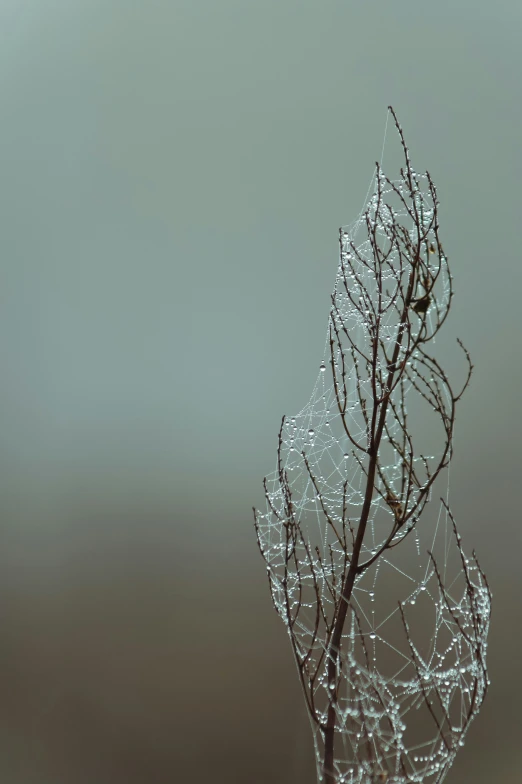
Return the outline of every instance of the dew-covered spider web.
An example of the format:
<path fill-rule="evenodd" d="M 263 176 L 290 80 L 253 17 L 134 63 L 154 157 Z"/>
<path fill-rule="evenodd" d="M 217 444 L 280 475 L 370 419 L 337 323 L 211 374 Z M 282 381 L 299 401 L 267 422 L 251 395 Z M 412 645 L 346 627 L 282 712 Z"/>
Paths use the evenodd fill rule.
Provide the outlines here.
<path fill-rule="evenodd" d="M 258 540 L 266 565 L 274 605 L 290 636 L 313 730 L 319 781 L 324 781 L 325 730 L 329 711 L 335 714 L 333 768 L 334 781 L 345 784 L 438 784 L 445 776 L 487 691 L 486 655 L 491 595 L 477 558 L 465 556 L 448 504 L 449 468 L 431 482 L 446 448 L 449 463 L 453 430 L 443 429 L 453 411 L 448 379 L 418 351 L 400 350 L 394 366 L 403 370 L 401 383 L 387 389 L 391 347 L 397 343 L 401 323 L 399 302 L 413 247 L 421 248 L 423 258 L 408 317 L 411 342 L 422 331 L 427 340 L 445 317 L 451 298 L 451 279 L 438 234 L 434 195 L 429 176 L 415 173 L 408 162 L 410 186 L 404 173 L 392 183 L 378 170 L 367 208 L 354 224 L 341 228 L 339 261 L 323 358 L 309 403 L 297 414 L 282 419 L 276 469 L 265 481 L 266 510 L 255 510 Z M 379 451 L 379 463 L 359 562 L 371 564 L 356 576 L 341 639 L 334 683 L 328 677 L 329 647 L 364 503 L 368 471 L 368 437 L 373 399 L 389 394 L 391 403 Z M 375 338 L 375 312 L 380 318 L 373 370 L 364 361 Z M 417 224 L 400 196 L 416 205 Z M 430 293 L 427 308 L 413 308 Z M 442 439 L 435 428 L 438 418 L 442 421 Z M 427 425 L 423 405 L 434 421 Z M 382 255 L 376 266 L 376 247 Z M 431 403 L 442 400 L 439 411 Z"/>

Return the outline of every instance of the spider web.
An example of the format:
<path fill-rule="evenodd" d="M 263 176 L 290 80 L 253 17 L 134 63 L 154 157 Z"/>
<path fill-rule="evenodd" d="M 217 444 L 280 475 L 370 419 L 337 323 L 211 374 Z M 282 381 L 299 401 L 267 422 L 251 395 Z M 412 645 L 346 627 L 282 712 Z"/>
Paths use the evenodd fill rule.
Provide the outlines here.
<path fill-rule="evenodd" d="M 335 689 L 335 777 L 342 784 L 369 784 L 373 782 L 438 784 L 445 776 L 487 691 L 486 656 L 491 594 L 477 560 L 464 554 L 454 520 L 448 508 L 449 471 L 445 503 L 429 505 L 420 525 L 415 514 L 371 567 L 356 578 L 345 627 Z M 352 541 L 364 500 L 366 475 L 341 418 L 333 379 L 336 372 L 344 374 L 347 403 L 345 416 L 352 439 L 364 446 L 368 428 L 359 401 L 371 394 L 371 382 L 346 363 L 339 347 L 331 350 L 332 325 L 344 324 L 356 346 L 368 345 L 367 303 L 379 297 L 369 237 L 360 236 L 371 223 L 385 237 L 386 217 L 378 210 L 376 188 L 367 205 L 368 224 L 361 215 L 355 223 L 341 228 L 339 262 L 324 354 L 310 400 L 299 413 L 283 420 L 279 437 L 278 466 L 265 480 L 266 511 L 255 511 L 258 542 L 265 560 L 274 605 L 289 632 L 311 720 L 319 781 L 323 781 L 324 730 L 332 700 L 327 676 L 329 628 L 337 606 L 348 555 L 340 526 L 347 519 Z M 373 557 L 387 539 L 395 511 L 381 484 L 373 498 L 361 554 L 363 562 Z M 389 440 L 381 446 L 382 474 L 388 488 L 398 489 L 404 466 Z M 448 304 L 451 293 L 450 274 L 443 269 L 437 281 L 439 302 Z M 381 323 L 382 339 L 393 344 L 400 325 L 391 315 Z M 298 522 L 300 534 L 289 543 L 287 522 L 290 488 L 293 518 Z M 430 199 L 425 176 L 413 173 L 423 205 Z M 413 459 L 425 470 L 441 456 L 424 454 Z M 404 187 L 404 180 L 395 181 L 395 191 L 389 182 L 383 192 L 391 198 Z M 392 256 L 384 278 L 393 284 L 397 259 Z M 404 388 L 405 398 L 413 389 L 415 376 L 410 374 Z M 395 206 L 394 219 L 408 220 L 408 214 Z M 389 435 L 397 437 L 398 421 L 391 421 Z M 433 214 L 427 208 L 423 219 L 428 223 Z M 431 317 L 428 311 L 425 329 L 431 329 Z"/>

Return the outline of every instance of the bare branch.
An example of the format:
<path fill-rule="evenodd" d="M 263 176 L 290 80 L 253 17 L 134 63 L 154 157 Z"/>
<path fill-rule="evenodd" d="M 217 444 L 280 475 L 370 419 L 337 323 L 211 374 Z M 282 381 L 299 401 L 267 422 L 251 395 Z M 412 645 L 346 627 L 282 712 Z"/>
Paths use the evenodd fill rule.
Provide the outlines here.
<path fill-rule="evenodd" d="M 390 180 L 377 163 L 374 192 L 358 224 L 339 230 L 339 265 L 329 318 L 327 349 L 310 402 L 296 417 L 283 417 L 279 431 L 276 470 L 264 480 L 266 512 L 253 511 L 258 545 L 265 562 L 273 602 L 288 631 L 314 733 L 318 775 L 320 784 L 421 784 L 440 784 L 487 692 L 486 652 L 492 592 L 476 558 L 466 559 L 452 513 L 445 499 L 429 525 L 433 489 L 450 461 L 457 403 L 469 385 L 473 369 L 469 353 L 459 338 L 466 362 L 465 382 L 456 392 L 434 351 L 433 340 L 447 319 L 453 296 L 452 278 L 440 235 L 437 191 L 429 173 L 416 173 L 394 110 L 390 107 L 405 161 L 398 180 Z M 423 442 L 427 428 L 413 426 L 409 408 L 437 424 L 439 442 L 434 449 Z M 424 640 L 414 618 L 416 604 L 422 604 L 424 619 L 433 618 L 432 634 Z"/>

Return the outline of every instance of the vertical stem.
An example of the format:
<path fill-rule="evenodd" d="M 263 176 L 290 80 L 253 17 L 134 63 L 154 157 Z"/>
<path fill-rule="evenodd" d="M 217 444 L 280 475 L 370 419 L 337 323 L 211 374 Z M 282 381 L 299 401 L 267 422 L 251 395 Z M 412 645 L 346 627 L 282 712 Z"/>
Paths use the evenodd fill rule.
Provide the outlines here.
<path fill-rule="evenodd" d="M 337 702 L 336 685 L 336 673 L 342 635 L 348 607 L 357 573 L 360 553 L 368 520 L 375 479 L 377 450 L 371 456 L 364 502 L 351 562 L 342 591 L 340 605 L 333 632 L 330 647 L 327 674 L 329 701 L 326 727 L 324 731 L 324 778 L 325 784 L 336 784 L 334 769 L 334 750 L 335 718 Z"/>
<path fill-rule="evenodd" d="M 371 507 L 379 449 L 385 422 L 389 396 L 378 402 L 374 396 L 374 402 L 371 427 L 371 440 L 368 452 L 370 457 L 364 501 L 349 568 L 342 590 L 339 609 L 335 622 L 330 645 L 327 673 L 327 685 L 329 702 L 326 726 L 324 730 L 324 759 L 323 766 L 324 784 L 336 784 L 334 761 L 335 722 L 338 697 L 336 690 L 336 676 L 342 636 L 348 608 L 359 566 L 359 559 Z M 394 349 L 393 358 L 386 386 L 391 389 L 404 333 L 404 326 L 409 302 L 411 298 L 415 282 L 415 272 L 416 264 L 414 264 L 409 280 L 401 322 Z M 381 407 L 377 421 L 377 410 L 380 403 Z M 374 359 L 373 373 L 376 371 Z"/>

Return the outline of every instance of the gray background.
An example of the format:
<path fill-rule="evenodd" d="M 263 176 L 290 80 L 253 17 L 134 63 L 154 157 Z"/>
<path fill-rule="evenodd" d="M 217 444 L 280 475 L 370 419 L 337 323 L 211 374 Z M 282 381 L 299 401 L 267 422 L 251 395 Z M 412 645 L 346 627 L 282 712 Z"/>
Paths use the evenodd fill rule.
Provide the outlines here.
<path fill-rule="evenodd" d="M 0 702 L 0 780 L 9 784 L 142 784 L 178 782 L 311 784 L 314 780 L 311 738 L 285 631 L 272 608 L 252 525 L 251 506 L 262 504 L 262 477 L 273 469 L 279 417 L 299 411 L 308 399 L 320 363 L 337 261 L 337 229 L 358 215 L 382 147 L 387 105 L 392 102 L 404 126 L 414 163 L 432 173 L 440 193 L 442 237 L 456 277 L 453 314 L 444 330 L 450 372 L 456 333 L 467 343 L 476 365 L 472 386 L 459 410 L 450 499 L 468 548 L 476 547 L 494 590 L 494 617 L 490 640 L 491 691 L 447 782 L 516 784 L 522 779 L 520 633 L 520 356 L 521 4 L 516 0 L 374 2 L 290 0 L 2 0 L 0 7 L 1 395 Z M 384 161 L 396 161 L 392 129 L 388 131 Z"/>

